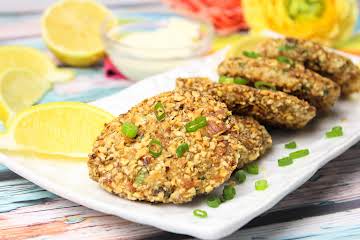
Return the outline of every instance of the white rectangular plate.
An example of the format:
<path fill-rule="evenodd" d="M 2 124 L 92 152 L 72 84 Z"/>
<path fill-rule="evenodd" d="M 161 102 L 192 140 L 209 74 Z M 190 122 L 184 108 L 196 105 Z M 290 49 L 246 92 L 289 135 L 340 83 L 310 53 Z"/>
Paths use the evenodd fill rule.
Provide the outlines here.
<path fill-rule="evenodd" d="M 183 205 L 159 204 L 150 204 L 142 202 L 134 202 L 119 198 L 108 193 L 101 189 L 98 184 L 89 179 L 86 162 L 77 162 L 7 156 L 0 153 L 0 161 L 13 171 L 47 190 L 72 201 L 96 210 L 121 217 L 139 223 L 151 225 L 170 232 L 185 234 L 204 239 L 217 239 L 229 235 L 254 218 L 272 207 L 284 197 L 307 181 L 318 169 L 360 140 L 360 118 L 359 97 L 356 96 L 350 100 L 342 100 L 337 103 L 333 111 L 325 116 L 319 117 L 304 129 L 296 131 L 279 130 L 271 131 L 274 142 L 273 149 L 260 160 L 260 174 L 255 176 L 249 176 L 244 184 L 236 186 L 237 193 L 236 198 L 223 204 L 219 208 L 213 209 L 207 206 L 204 197 L 196 199 L 191 203 Z M 196 61 L 189 65 L 146 79 L 115 95 L 97 101 L 92 104 L 117 114 L 126 112 L 129 108 L 143 99 L 174 88 L 176 77 L 206 76 L 217 80 L 216 67 L 223 57 L 222 52 L 200 61 Z M 308 148 L 311 152 L 309 156 L 296 160 L 293 165 L 283 168 L 278 167 L 277 159 L 285 156 L 290 152 L 284 148 L 284 144 L 294 139 L 299 145 L 298 149 Z M 325 132 L 336 125 L 343 126 L 345 136 L 332 139 L 325 139 Z M 270 187 L 264 191 L 255 191 L 254 182 L 258 179 L 267 179 Z M 208 218 L 202 219 L 193 216 L 193 209 L 202 209 L 208 211 Z"/>

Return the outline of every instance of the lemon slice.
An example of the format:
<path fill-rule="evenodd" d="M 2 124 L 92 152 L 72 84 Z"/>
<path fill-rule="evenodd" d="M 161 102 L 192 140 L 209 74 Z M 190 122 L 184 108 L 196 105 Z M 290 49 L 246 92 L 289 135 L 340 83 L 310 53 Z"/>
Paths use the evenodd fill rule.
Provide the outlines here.
<path fill-rule="evenodd" d="M 31 106 L 39 100 L 51 87 L 51 83 L 45 78 L 27 69 L 17 68 L 13 68 L 15 69 L 10 69 L 4 72 L 0 75 L 0 120 L 7 123 L 10 118 L 14 116 L 16 112 L 19 112 Z"/>
<path fill-rule="evenodd" d="M 43 38 L 50 50 L 63 62 L 69 65 L 81 67 L 91 65 L 99 61 L 104 56 L 104 48 L 101 39 L 100 29 L 105 19 L 115 19 L 109 11 L 105 7 L 94 1 L 90 0 L 63 0 L 54 4 L 47 9 L 42 18 L 42 32 Z"/>
<path fill-rule="evenodd" d="M 41 154 L 79 158 L 86 158 L 91 151 L 93 143 L 104 127 L 104 124 L 112 120 L 113 115 L 98 108 L 84 103 L 65 102 L 63 103 L 51 103 L 36 105 L 20 113 L 14 118 L 5 134 L 0 139 L 0 148 L 9 151 L 28 151 Z"/>
<path fill-rule="evenodd" d="M 62 82 L 70 80 L 74 78 L 74 72 L 68 69 L 61 69 L 56 67 L 51 61 L 48 56 L 37 50 L 32 48 L 20 46 L 0 46 L 0 74 L 5 71 L 11 68 L 25 68 L 36 73 L 41 76 L 53 82 Z"/>

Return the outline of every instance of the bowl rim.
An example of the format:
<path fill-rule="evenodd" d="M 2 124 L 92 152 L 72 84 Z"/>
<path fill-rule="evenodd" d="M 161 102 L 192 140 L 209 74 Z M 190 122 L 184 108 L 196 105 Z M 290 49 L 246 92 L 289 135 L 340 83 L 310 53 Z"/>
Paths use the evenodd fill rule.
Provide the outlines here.
<path fill-rule="evenodd" d="M 127 44 L 122 43 L 109 37 L 108 34 L 114 27 L 109 30 L 107 29 L 107 25 L 109 22 L 114 20 L 114 16 L 106 18 L 101 25 L 100 28 L 101 37 L 106 50 L 106 48 L 109 44 L 129 50 L 134 49 L 147 51 L 145 50 L 157 51 L 155 50 L 164 51 L 172 51 L 188 49 L 194 49 L 193 53 L 188 56 L 180 57 L 157 58 L 141 57 L 130 56 L 128 57 L 139 59 L 164 60 L 170 60 L 168 59 L 176 60 L 180 60 L 201 56 L 205 53 L 210 50 L 215 34 L 215 30 L 213 26 L 209 21 L 198 18 L 180 15 L 176 13 L 169 11 L 142 11 L 140 12 L 124 11 L 124 15 L 129 15 L 134 14 L 139 16 L 140 21 L 135 20 L 137 17 L 129 17 L 129 19 L 134 19 L 135 21 L 127 23 L 122 24 L 123 27 L 133 26 L 147 24 L 155 24 L 164 21 L 164 18 L 156 19 L 148 19 L 141 20 L 142 16 L 150 15 L 155 15 L 159 14 L 169 19 L 173 17 L 181 18 L 198 24 L 205 27 L 207 32 L 206 36 L 202 38 L 197 42 L 195 44 L 181 47 L 165 48 L 153 47 L 155 48 L 139 47 L 134 47 Z M 118 21 L 119 17 L 115 17 L 116 21 Z M 117 16 L 122 14 L 116 13 Z M 118 23 L 115 24 L 118 26 Z"/>

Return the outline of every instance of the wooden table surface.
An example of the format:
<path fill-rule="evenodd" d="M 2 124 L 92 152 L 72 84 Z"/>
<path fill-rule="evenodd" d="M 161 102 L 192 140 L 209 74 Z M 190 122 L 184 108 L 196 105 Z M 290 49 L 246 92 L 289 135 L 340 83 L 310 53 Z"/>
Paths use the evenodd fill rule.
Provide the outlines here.
<path fill-rule="evenodd" d="M 360 239 L 360 142 L 346 152 L 326 165 L 313 176 L 311 180 L 284 199 L 273 208 L 248 224 L 226 239 L 323 239 Z M 155 228 L 130 222 L 117 217 L 104 214 L 87 208 L 59 197 L 41 188 L 12 172 L 0 164 L 0 240 L 37 239 L 164 239 L 193 239 L 187 236 L 168 233 Z M 33 6 L 32 11 L 25 14 L 14 14 L 10 10 L 1 12 L 4 8 L 0 7 L 0 45 L 11 44 L 22 44 L 40 48 L 44 48 L 40 38 L 39 19 L 41 7 Z M 156 9 L 161 7 L 148 1 L 145 5 L 137 9 L 147 8 Z M 78 99 L 93 100 L 101 95 L 96 94 Z M 99 74 L 99 69 L 91 69 L 86 74 Z M 121 90 L 120 86 L 111 89 L 112 92 Z M 123 8 L 123 6 L 115 4 L 112 8 Z M 241 214 L 241 209 L 237 209 L 238 213 Z M 84 74 L 81 70 L 78 75 Z M 108 3 L 114 4 L 115 0 Z M 106 91 L 105 95 L 111 93 Z"/>

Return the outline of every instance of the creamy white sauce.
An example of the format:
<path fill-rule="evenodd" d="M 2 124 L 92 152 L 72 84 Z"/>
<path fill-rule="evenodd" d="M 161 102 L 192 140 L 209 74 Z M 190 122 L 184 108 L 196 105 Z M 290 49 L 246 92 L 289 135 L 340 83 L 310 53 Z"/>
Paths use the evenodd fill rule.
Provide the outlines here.
<path fill-rule="evenodd" d="M 184 62 L 187 58 L 192 56 L 200 38 L 200 25 L 193 22 L 182 18 L 175 17 L 169 19 L 164 26 L 151 31 L 142 31 L 127 33 L 122 36 L 117 35 L 117 28 L 114 29 L 109 32 L 109 36 L 113 39 L 121 43 L 118 48 L 114 48 L 114 51 L 108 52 L 110 55 L 112 60 L 119 69 L 122 72 L 131 79 L 138 80 L 157 73 L 163 72 L 176 66 Z"/>
<path fill-rule="evenodd" d="M 179 18 L 171 18 L 168 23 L 162 28 L 157 29 L 154 31 L 134 32 L 126 35 L 122 38 L 118 40 L 122 43 L 132 47 L 147 48 L 156 48 L 160 49 L 175 48 L 181 48 L 188 47 L 194 44 L 194 40 L 195 42 L 199 36 L 199 26 L 189 21 Z"/>

